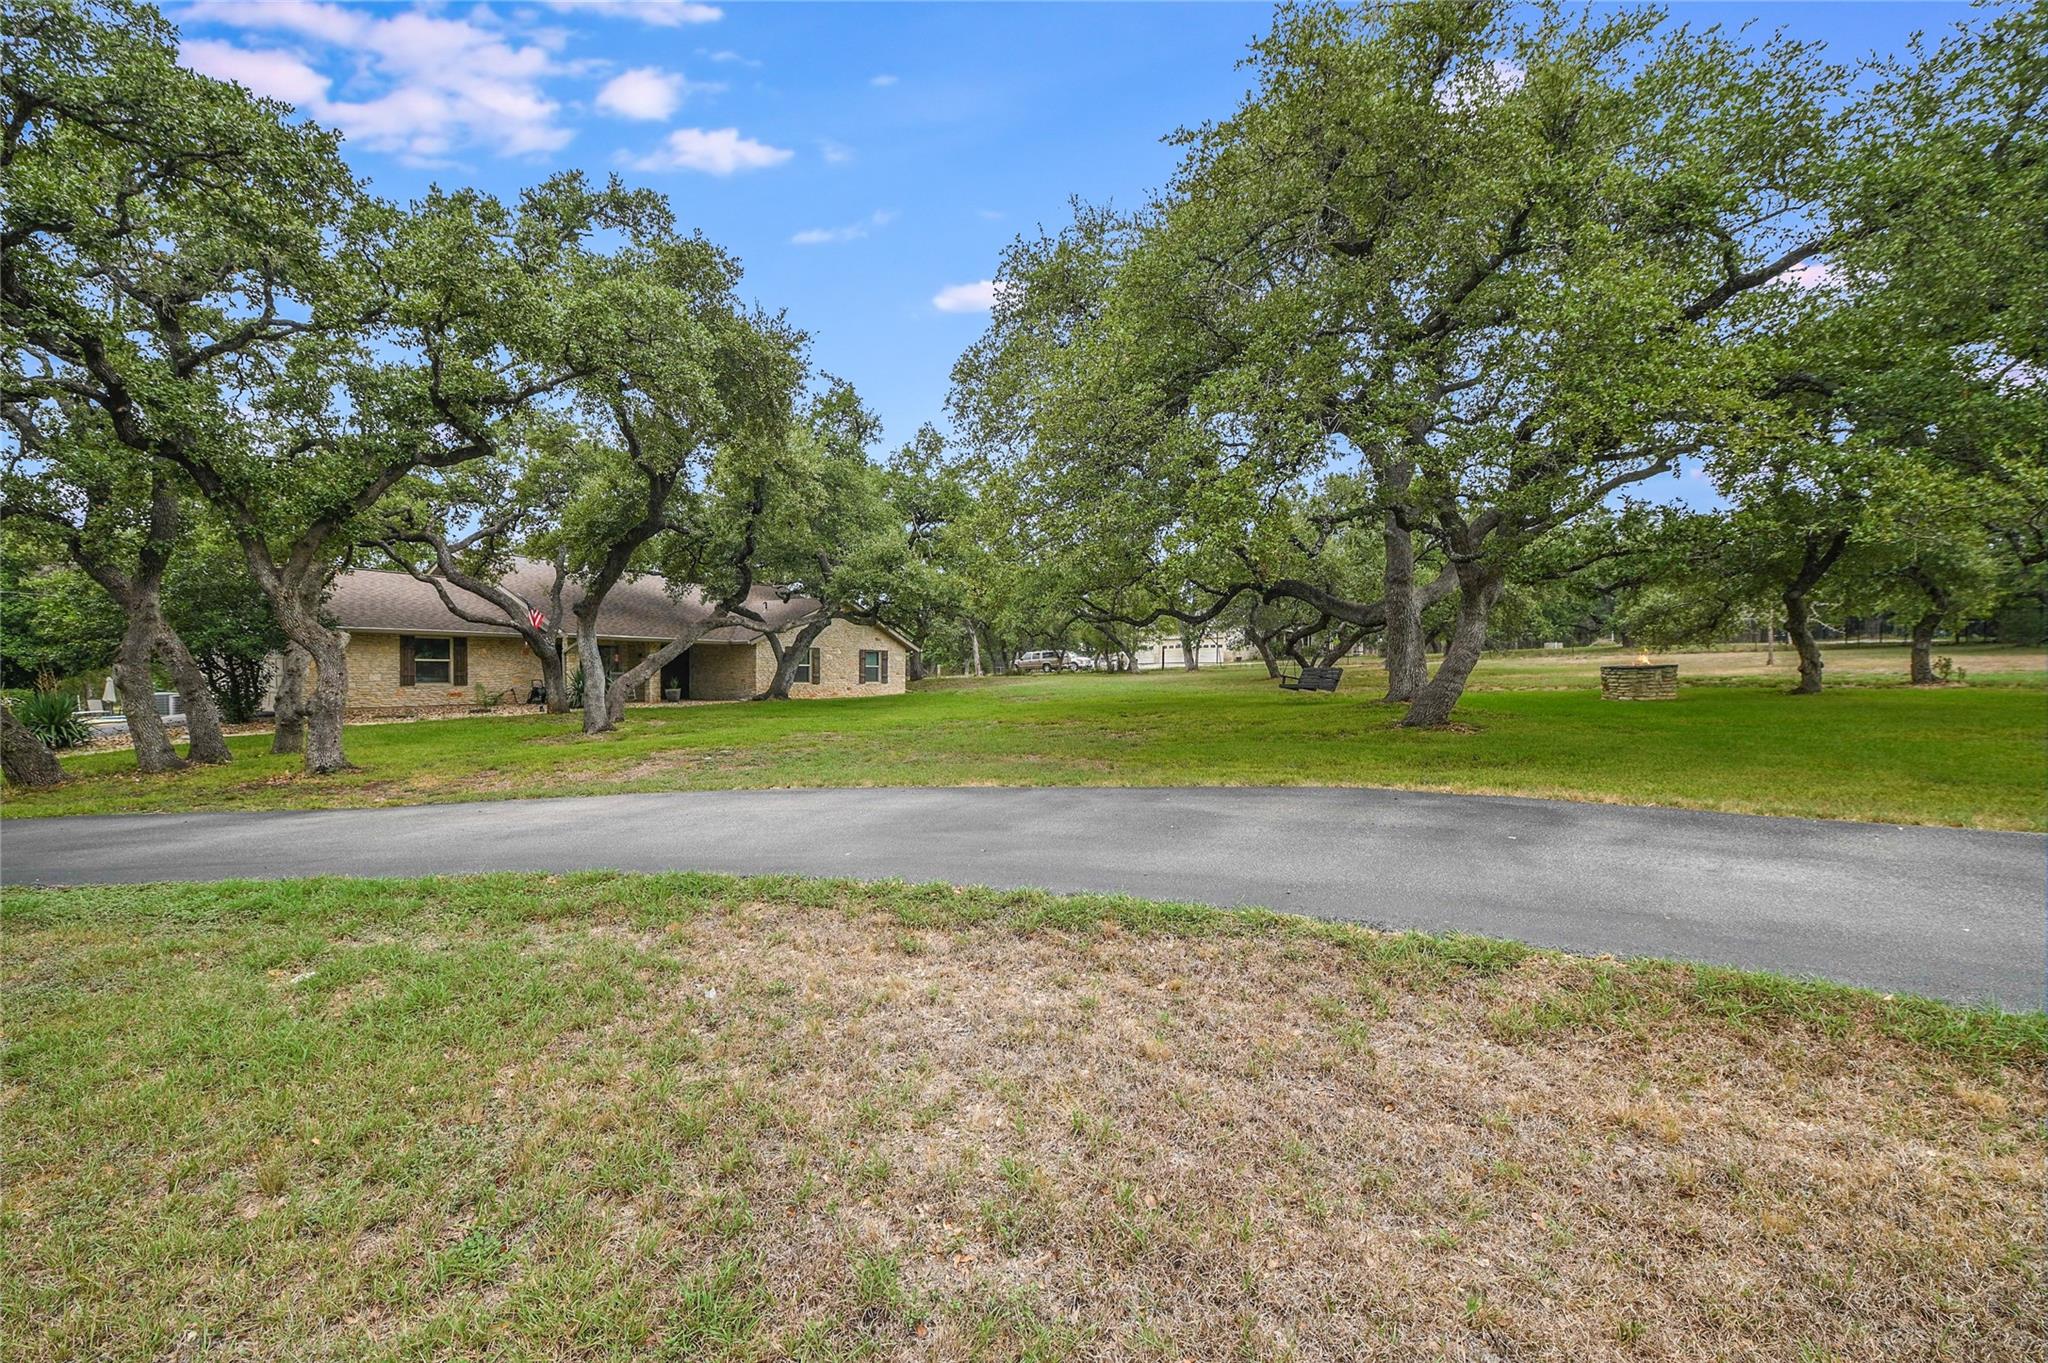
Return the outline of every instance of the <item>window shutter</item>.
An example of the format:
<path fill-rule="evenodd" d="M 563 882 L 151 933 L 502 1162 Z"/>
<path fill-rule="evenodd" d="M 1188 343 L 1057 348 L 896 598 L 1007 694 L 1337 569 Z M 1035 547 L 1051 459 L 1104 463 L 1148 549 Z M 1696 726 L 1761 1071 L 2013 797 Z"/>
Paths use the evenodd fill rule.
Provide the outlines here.
<path fill-rule="evenodd" d="M 814 686 L 822 681 L 821 671 L 822 650 L 814 647 L 809 650 L 809 680 Z"/>
<path fill-rule="evenodd" d="M 413 636 L 402 634 L 399 638 L 399 686 L 410 687 L 415 685 L 415 640 Z"/>
<path fill-rule="evenodd" d="M 882 649 L 879 654 L 880 669 L 879 674 L 880 683 L 887 684 L 888 680 L 890 652 Z"/>
<path fill-rule="evenodd" d="M 452 684 L 459 687 L 468 685 L 467 658 L 467 637 L 457 637 L 452 640 L 451 651 Z"/>

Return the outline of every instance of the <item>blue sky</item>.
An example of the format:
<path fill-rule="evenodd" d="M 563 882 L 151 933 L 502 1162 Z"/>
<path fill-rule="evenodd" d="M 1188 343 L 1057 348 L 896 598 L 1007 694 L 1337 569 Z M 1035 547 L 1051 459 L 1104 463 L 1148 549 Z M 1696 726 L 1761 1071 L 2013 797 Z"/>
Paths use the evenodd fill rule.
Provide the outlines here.
<path fill-rule="evenodd" d="M 906 440 L 921 421 L 941 421 L 950 365 L 985 325 L 986 282 L 1013 236 L 1064 220 L 1070 196 L 1134 205 L 1171 173 L 1176 153 L 1160 140 L 1175 127 L 1227 115 L 1246 86 L 1237 60 L 1270 19 L 1270 6 L 1247 4 L 712 4 L 678 0 L 360 6 L 311 0 L 209 0 L 170 7 L 189 65 L 289 101 L 346 135 L 345 155 L 382 195 L 404 200 L 433 183 L 474 185 L 506 196 L 562 167 L 617 174 L 668 194 L 679 217 L 742 258 L 747 295 L 812 333 L 817 365 L 852 382 L 883 418 L 888 446 Z M 1675 17 L 1697 25 L 1751 21 L 1825 41 L 1842 56 L 1897 50 L 1913 30 L 1941 31 L 1969 14 L 1963 4 L 1676 5 Z"/>

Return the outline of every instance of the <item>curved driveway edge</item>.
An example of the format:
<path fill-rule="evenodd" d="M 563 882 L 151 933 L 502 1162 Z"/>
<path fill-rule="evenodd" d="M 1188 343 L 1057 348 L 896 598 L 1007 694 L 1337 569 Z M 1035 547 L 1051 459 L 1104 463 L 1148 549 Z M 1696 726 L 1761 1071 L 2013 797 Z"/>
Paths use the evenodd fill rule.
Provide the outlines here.
<path fill-rule="evenodd" d="M 789 873 L 1120 893 L 1233 907 L 1256 906 L 1383 927 L 1482 933 L 1577 951 L 1718 962 L 1959 1001 L 2042 1007 L 2048 842 L 2042 835 L 1818 821 L 1524 799 L 1332 788 L 952 788 L 685 792 L 326 811 L 75 817 L 9 821 L 0 828 L 0 884 L 26 885 L 326 875 L 391 876 L 597 869 Z"/>

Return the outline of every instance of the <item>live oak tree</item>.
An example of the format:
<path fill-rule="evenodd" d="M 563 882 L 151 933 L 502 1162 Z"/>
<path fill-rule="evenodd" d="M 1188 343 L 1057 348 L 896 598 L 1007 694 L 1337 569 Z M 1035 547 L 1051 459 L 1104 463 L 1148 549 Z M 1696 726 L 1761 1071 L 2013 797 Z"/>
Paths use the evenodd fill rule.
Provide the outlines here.
<path fill-rule="evenodd" d="M 1924 59 L 1888 70 L 1873 99 L 1884 113 L 1882 154 L 1873 158 L 1859 192 L 1893 202 L 1896 229 L 1853 239 L 1829 260 L 1829 290 L 1841 303 L 1784 386 L 1837 413 L 1842 428 L 1886 453 L 1869 482 L 1869 514 L 1855 532 L 1870 563 L 1860 582 L 1863 598 L 1892 605 L 1912 624 L 1911 680 L 1932 683 L 1931 638 L 1940 621 L 2048 573 L 2048 299 L 2048 69 L 2048 6 L 2015 4 L 1948 38 Z"/>
<path fill-rule="evenodd" d="M 523 194 L 515 208 L 473 191 L 432 192 L 404 213 L 368 205 L 352 225 L 362 241 L 358 254 L 336 261 L 335 283 L 315 301 L 314 326 L 335 317 L 319 343 L 302 342 L 280 378 L 263 390 L 261 416 L 243 441 L 167 452 L 209 498 L 238 538 L 284 632 L 311 661 L 314 683 L 307 705 L 306 767 L 316 773 L 346 768 L 341 721 L 347 690 L 346 635 L 320 613 L 321 595 L 377 505 L 401 483 L 500 455 L 521 421 L 635 343 L 629 317 L 618 308 L 614 234 L 630 240 L 661 207 L 650 197 L 565 174 Z"/>
<path fill-rule="evenodd" d="M 1782 438 L 1767 360 L 1753 342 L 1786 326 L 1799 305 L 1793 272 L 1885 227 L 1898 204 L 1843 193 L 1871 148 L 1848 74 L 1782 38 L 1752 49 L 1721 33 L 1675 29 L 1647 10 L 1576 19 L 1543 9 L 1524 22 L 1497 4 L 1439 2 L 1363 9 L 1287 8 L 1251 57 L 1257 88 L 1233 117 L 1181 136 L 1188 155 L 1174 181 L 1142 212 L 1112 222 L 1087 214 L 1062 239 L 1014 252 L 999 279 L 993 330 L 960 374 L 967 402 L 1004 413 L 992 426 L 1049 505 L 1077 502 L 1096 486 L 1150 488 L 1156 536 L 1222 544 L 1261 591 L 1298 598 L 1360 629 L 1385 629 L 1395 696 L 1413 689 L 1406 724 L 1443 723 L 1478 659 L 1495 603 L 1541 542 L 1679 463 Z M 1362 601 L 1289 578 L 1279 566 L 1298 488 L 1336 489 L 1348 492 L 1324 514 L 1383 534 L 1383 592 Z M 1416 623 L 1436 592 L 1455 606 L 1443 663 L 1422 682 Z M 1436 553 L 1445 569 L 1418 581 L 1416 558 Z M 1021 347 L 1034 361 L 1009 367 L 989 362 Z"/>
<path fill-rule="evenodd" d="M 256 718 L 270 690 L 272 661 L 285 642 L 260 591 L 249 578 L 239 547 L 202 516 L 189 530 L 167 572 L 162 593 L 163 616 L 189 650 L 223 723 L 242 723 Z M 11 683 L 46 673 L 58 677 L 81 677 L 106 671 L 119 649 L 127 626 L 121 609 L 41 526 L 17 522 L 0 536 L 0 658 Z"/>
<path fill-rule="evenodd" d="M 789 640 L 772 631 L 765 636 L 775 661 L 774 673 L 758 699 L 787 699 L 794 675 L 814 642 L 834 620 L 850 620 L 908 631 L 943 607 L 943 581 L 937 577 L 928 538 L 944 531 L 929 518 L 950 514 L 901 463 L 888 469 L 870 459 L 868 449 L 880 435 L 880 424 L 848 383 L 830 379 L 812 396 L 792 430 L 761 520 L 756 552 L 757 574 L 787 600 L 800 598 L 813 603 Z"/>
<path fill-rule="evenodd" d="M 9 209 L 0 231 L 0 410 L 10 442 L 10 513 L 43 519 L 123 610 L 127 622 L 116 674 L 144 769 L 163 770 L 178 763 L 148 704 L 149 658 L 160 657 L 190 702 L 194 759 L 227 761 L 208 692 L 189 650 L 163 620 L 160 592 L 185 520 L 181 477 L 164 461 L 228 437 L 238 422 L 228 387 L 276 358 L 277 350 L 307 328 L 291 290 L 303 267 L 321 254 L 321 229 L 350 188 L 327 134 L 283 123 L 279 109 L 178 67 L 172 33 L 154 11 L 118 0 L 94 6 L 58 1 L 0 9 L 7 45 L 0 71 L 0 168 Z"/>
<path fill-rule="evenodd" d="M 296 658 L 311 666 L 304 764 L 316 774 L 346 767 L 340 724 L 347 683 L 346 637 L 321 616 L 321 597 L 366 515 L 401 481 L 493 456 L 521 416 L 652 339 L 631 252 L 666 211 L 654 198 L 561 175 L 508 208 L 485 194 L 434 191 L 404 213 L 362 196 L 339 161 L 331 134 L 286 120 L 286 109 L 177 67 L 170 30 L 145 9 L 37 6 L 9 31 L 30 35 L 30 60 L 9 66 L 10 129 L 36 173 L 13 176 L 3 289 L 10 329 L 54 374 L 12 383 L 38 399 L 51 389 L 98 406 L 125 447 L 174 466 L 198 489 L 236 539 Z"/>
<path fill-rule="evenodd" d="M 1932 635 L 1944 619 L 2048 559 L 2041 531 L 2048 520 L 2048 394 L 2038 380 L 2048 359 L 2048 243 L 2039 229 L 2048 212 L 2048 8 L 2015 6 L 1910 63 L 1889 64 L 1874 74 L 1865 139 L 1840 195 L 1848 209 L 1885 229 L 1845 234 L 1816 270 L 1786 324 L 1765 346 L 1764 389 L 1786 415 L 1777 441 L 1723 454 L 1709 466 L 1735 509 L 1721 557 L 1775 578 L 1788 636 L 1801 657 L 1799 692 L 1819 691 L 1824 660 L 1809 625 L 1813 595 L 1821 588 L 1867 612 L 1896 610 L 1912 623 L 1911 680 L 1930 683 Z"/>
<path fill-rule="evenodd" d="M 209 679 L 165 610 L 166 585 L 190 509 L 173 469 L 112 441 L 94 410 L 60 399 L 5 404 L 5 414 L 18 443 L 0 474 L 0 513 L 18 532 L 35 536 L 73 564 L 116 606 L 121 627 L 112 648 L 112 673 L 139 770 L 154 774 L 184 766 L 155 707 L 154 667 L 161 664 L 184 700 L 190 761 L 219 764 L 232 760 Z"/>
<path fill-rule="evenodd" d="M 415 487 L 402 487 L 393 504 L 381 507 L 364 533 L 396 567 L 432 587 L 449 613 L 470 623 L 513 629 L 541 672 L 544 709 L 565 714 L 570 705 L 567 660 L 558 642 L 567 620 L 565 601 L 569 580 L 567 560 L 559 549 L 547 550 L 550 571 L 545 591 L 522 594 L 507 578 L 517 551 L 540 548 L 558 522 L 578 475 L 577 431 L 568 421 L 540 419 L 528 423 L 509 455 L 482 460 Z"/>
<path fill-rule="evenodd" d="M 653 203 L 604 271 L 603 298 L 618 345 L 571 388 L 571 412 L 582 432 L 557 528 L 536 541 L 543 553 L 560 555 L 578 589 L 573 607 L 583 684 L 583 726 L 586 733 L 610 732 L 623 718 L 626 696 L 713 628 L 757 623 L 745 601 L 751 593 L 758 533 L 805 373 L 804 337 L 780 317 L 747 309 L 737 301 L 738 264 L 700 235 L 677 232 L 664 204 Z M 677 588 L 702 585 L 711 616 L 666 642 L 615 678 L 608 676 L 598 630 L 604 602 L 617 583 L 656 570 Z"/>

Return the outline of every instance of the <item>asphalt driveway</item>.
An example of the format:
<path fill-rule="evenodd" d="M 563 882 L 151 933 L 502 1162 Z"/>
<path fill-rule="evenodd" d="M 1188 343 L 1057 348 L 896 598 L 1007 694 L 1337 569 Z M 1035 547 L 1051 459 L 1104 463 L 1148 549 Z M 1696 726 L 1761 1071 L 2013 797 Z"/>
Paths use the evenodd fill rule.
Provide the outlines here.
<path fill-rule="evenodd" d="M 690 792 L 333 811 L 117 816 L 10 821 L 0 828 L 0 882 L 10 885 L 332 875 L 410 876 L 507 870 L 672 869 L 889 878 L 1128 894 L 1236 907 L 1255 905 L 1376 926 L 1476 932 L 1584 952 L 1664 956 L 1758 968 L 1963 1001 L 2043 1006 L 2046 840 L 2040 835 L 1770 818 L 1521 799 L 1321 788 L 1244 789 L 980 788 Z"/>

